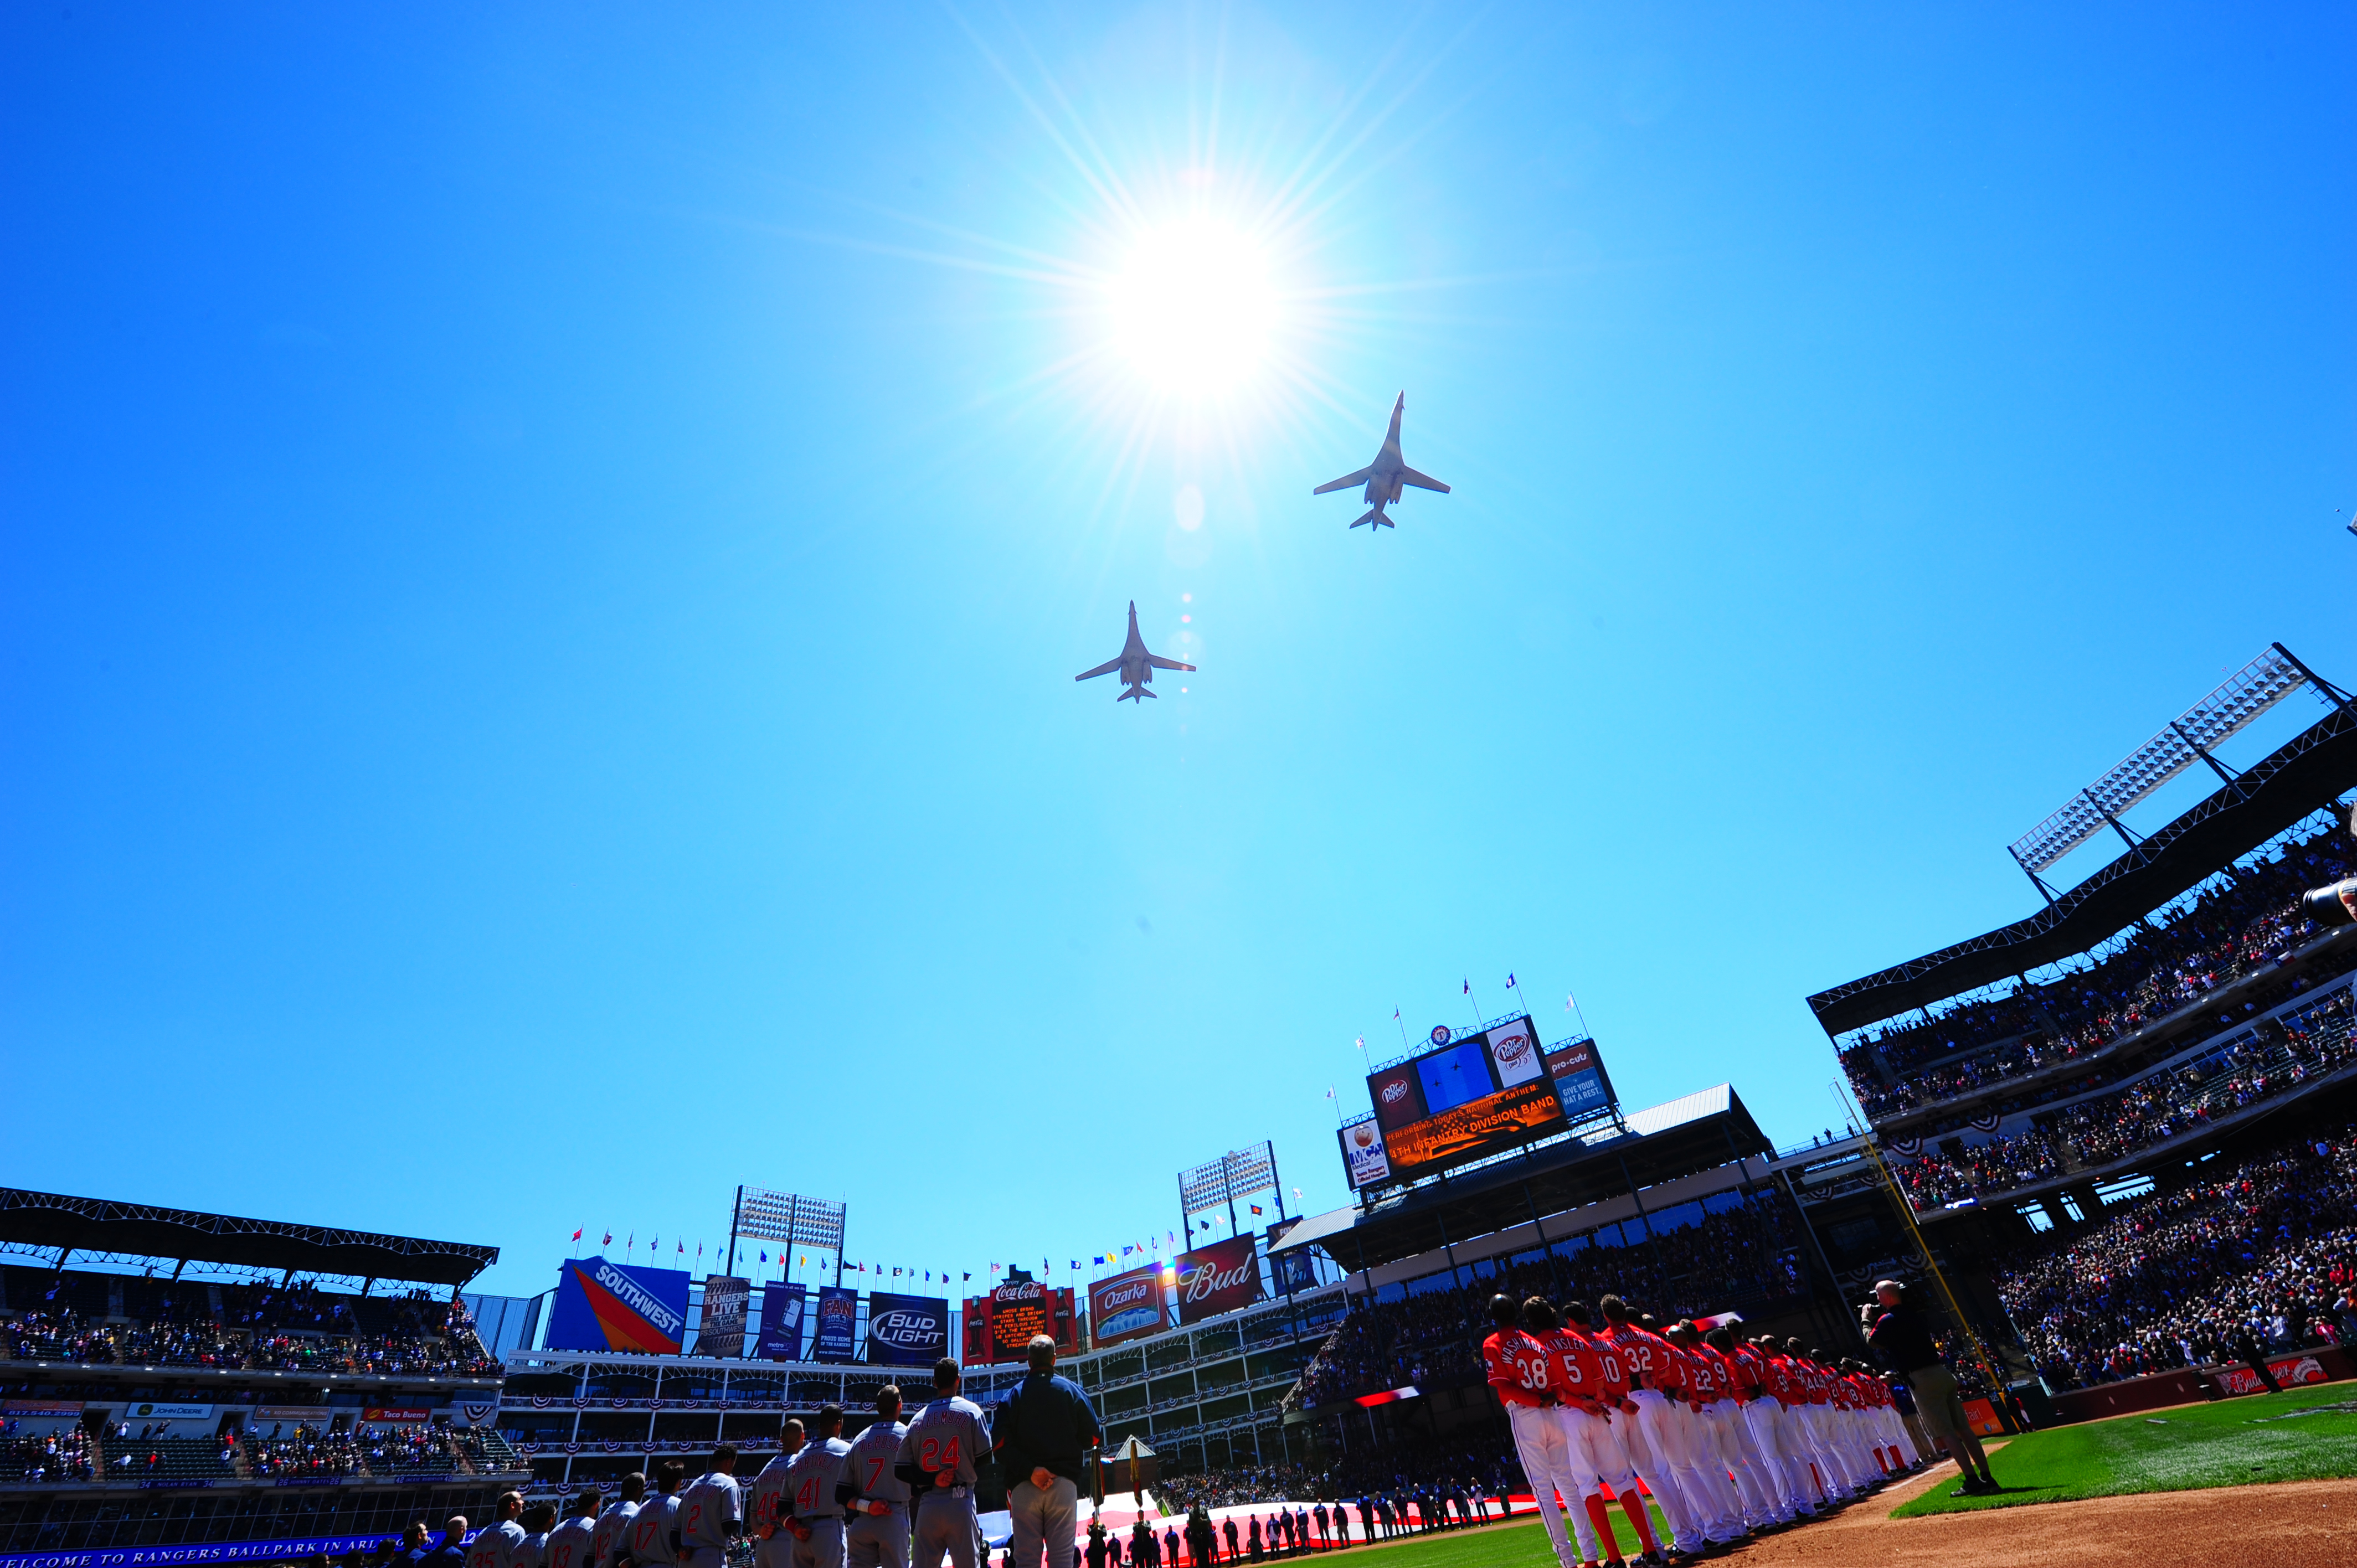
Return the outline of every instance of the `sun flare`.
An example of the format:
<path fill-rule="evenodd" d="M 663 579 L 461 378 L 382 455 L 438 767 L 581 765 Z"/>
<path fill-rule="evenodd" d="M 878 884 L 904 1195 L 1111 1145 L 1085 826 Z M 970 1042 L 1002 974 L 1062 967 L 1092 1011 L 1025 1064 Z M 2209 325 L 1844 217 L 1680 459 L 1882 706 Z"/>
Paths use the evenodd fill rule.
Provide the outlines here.
<path fill-rule="evenodd" d="M 1279 307 L 1266 256 L 1249 237 L 1232 227 L 1207 220 L 1186 220 L 1144 234 L 1110 284 L 1110 307 L 1114 342 L 1135 370 L 1161 390 L 1192 396 L 1227 392 L 1249 378 L 1268 359 Z"/>

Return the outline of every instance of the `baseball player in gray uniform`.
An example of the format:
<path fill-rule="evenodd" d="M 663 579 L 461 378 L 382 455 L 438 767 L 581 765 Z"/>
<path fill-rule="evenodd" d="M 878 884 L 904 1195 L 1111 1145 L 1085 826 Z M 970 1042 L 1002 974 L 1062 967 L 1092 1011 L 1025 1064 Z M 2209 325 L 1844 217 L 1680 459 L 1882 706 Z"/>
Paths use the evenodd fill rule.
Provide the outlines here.
<path fill-rule="evenodd" d="M 594 1489 L 581 1492 L 570 1501 L 568 1516 L 550 1532 L 544 1552 L 544 1568 L 592 1568 L 589 1553 L 597 1513 L 598 1495 Z"/>
<path fill-rule="evenodd" d="M 727 1542 L 742 1532 L 741 1492 L 734 1475 L 737 1454 L 733 1443 L 717 1444 L 705 1474 L 691 1484 L 680 1497 L 678 1515 L 680 1568 L 724 1568 Z"/>
<path fill-rule="evenodd" d="M 756 1568 L 791 1568 L 794 1538 L 783 1526 L 791 1513 L 788 1478 L 792 1460 L 807 1442 L 804 1428 L 800 1419 L 787 1418 L 780 1425 L 779 1455 L 768 1462 L 751 1484 L 751 1500 L 748 1517 L 756 1537 Z"/>
<path fill-rule="evenodd" d="M 496 1501 L 495 1522 L 479 1532 L 467 1549 L 465 1568 L 511 1568 L 517 1552 L 522 1548 L 527 1534 L 518 1521 L 525 1504 L 522 1492 L 509 1491 L 501 1494 Z"/>
<path fill-rule="evenodd" d="M 910 1486 L 918 1498 L 912 1527 L 913 1568 L 939 1568 L 945 1551 L 956 1568 L 981 1568 L 974 1497 L 977 1466 L 992 1450 L 985 1414 L 978 1406 L 958 1395 L 963 1375 L 957 1360 L 944 1357 L 934 1365 L 935 1398 L 920 1410 L 902 1439 L 896 1466 L 899 1478 Z"/>
<path fill-rule="evenodd" d="M 909 1568 L 909 1487 L 897 1474 L 899 1448 L 909 1428 L 898 1419 L 902 1399 L 899 1388 L 888 1385 L 879 1391 L 875 1403 L 878 1417 L 852 1444 L 848 1477 L 856 1493 L 846 1505 L 853 1517 L 846 1530 L 846 1568 Z"/>
<path fill-rule="evenodd" d="M 844 1568 L 844 1498 L 851 1491 L 848 1467 L 852 1448 L 839 1437 L 844 1415 L 839 1404 L 823 1404 L 813 1419 L 814 1436 L 794 1458 L 787 1478 L 795 1525 L 794 1568 Z"/>
<path fill-rule="evenodd" d="M 660 1495 L 642 1503 L 632 1519 L 622 1551 L 634 1568 L 676 1568 L 678 1490 L 684 1477 L 684 1465 L 679 1460 L 665 1460 L 657 1466 L 656 1481 Z"/>
<path fill-rule="evenodd" d="M 576 1568 L 616 1568 L 615 1557 L 626 1545 L 629 1523 L 639 1509 L 646 1491 L 646 1476 L 641 1472 L 632 1472 L 623 1477 L 619 1484 L 618 1500 L 608 1507 L 598 1518 L 591 1537 L 588 1557 Z"/>

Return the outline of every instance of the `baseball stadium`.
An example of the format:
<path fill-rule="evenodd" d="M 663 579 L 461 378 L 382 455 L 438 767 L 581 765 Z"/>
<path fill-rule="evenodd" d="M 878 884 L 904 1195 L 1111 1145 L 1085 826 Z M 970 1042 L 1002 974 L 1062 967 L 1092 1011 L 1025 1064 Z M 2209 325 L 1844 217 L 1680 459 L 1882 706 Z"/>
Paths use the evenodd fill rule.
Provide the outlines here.
<path fill-rule="evenodd" d="M 0 1568 L 2185 1568 L 2357 1565 L 2357 5 L 1733 6 L 1222 0 L 198 6 L 66 0 L 2 8 L 0 604 Z"/>
<path fill-rule="evenodd" d="M 17 1190 L 0 1195 L 5 1410 L 0 1565 L 39 1568 L 202 1562 L 386 1561 L 422 1521 L 503 1518 L 500 1502 L 608 1509 L 669 1465 L 700 1470 L 722 1446 L 754 1465 L 787 1462 L 824 1417 L 858 1437 L 905 1384 L 912 1410 L 944 1357 L 985 1417 L 1004 1413 L 1044 1358 L 1094 1411 L 1079 1551 L 1157 1564 L 1352 1551 L 1395 1564 L 1549 1562 L 1567 1518 L 1588 1562 L 1717 1555 L 1867 1562 L 1971 1550 L 2036 1559 L 2039 1540 L 2152 1532 L 2288 1509 L 2323 1548 L 2352 1540 L 2347 1477 L 2357 1473 L 2357 1044 L 2351 1032 L 2357 929 L 2308 891 L 2350 886 L 2357 705 L 2275 647 L 2013 849 L 2046 901 L 2031 918 L 1811 996 L 1858 1114 L 1846 1129 L 1776 1148 L 1729 1083 L 1627 1110 L 1591 1037 L 1542 1043 L 1527 1014 L 1451 1031 L 1369 1071 L 1370 1110 L 1336 1132 L 1355 1201 L 1326 1214 L 1289 1216 L 1270 1143 L 1178 1173 L 1183 1223 L 1232 1233 L 1062 1287 L 1016 1266 L 967 1291 L 861 1288 L 840 1203 L 749 1187 L 731 1194 L 726 1268 L 706 1277 L 597 1256 L 554 1260 L 556 1285 L 529 1299 L 468 1292 L 498 1249 Z M 1630 1421 L 1665 1377 L 1712 1410 L 1706 1340 L 1728 1340 L 1735 1407 L 1811 1411 L 1801 1369 L 1828 1376 L 1835 1420 L 1878 1423 L 1866 1448 L 1761 1434 L 1569 1472 L 1531 1438 L 1525 1391 L 1499 1371 L 1534 1303 L 1567 1313 L 1565 1343 L 1611 1348 L 1602 1302 L 1628 1302 L 1693 1364 L 1620 1389 Z M 2303 693 L 2323 714 L 2177 818 L 2058 897 L 2039 872 L 2275 704 Z M 1878 1289 L 1921 1306 L 1938 1364 L 1900 1365 L 1874 1331 Z M 1943 1368 L 1977 1451 L 1971 1464 L 1909 1395 Z M 1006 1548 L 1009 1477 L 980 1467 L 974 1498 L 985 1538 Z"/>

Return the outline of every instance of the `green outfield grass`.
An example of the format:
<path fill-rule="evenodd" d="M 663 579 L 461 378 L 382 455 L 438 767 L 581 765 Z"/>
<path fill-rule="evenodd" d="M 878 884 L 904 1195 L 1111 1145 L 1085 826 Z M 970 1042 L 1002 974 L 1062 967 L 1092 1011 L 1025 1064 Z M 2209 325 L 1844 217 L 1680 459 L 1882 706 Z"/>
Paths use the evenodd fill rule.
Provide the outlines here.
<path fill-rule="evenodd" d="M 2010 1441 L 1991 1455 L 1991 1470 L 2003 1491 L 1988 1498 L 1954 1498 L 1946 1482 L 1893 1511 L 1896 1518 L 2144 1492 L 2193 1489 L 2257 1482 L 2332 1478 L 2357 1476 L 2357 1385 L 2343 1382 L 2040 1431 Z"/>

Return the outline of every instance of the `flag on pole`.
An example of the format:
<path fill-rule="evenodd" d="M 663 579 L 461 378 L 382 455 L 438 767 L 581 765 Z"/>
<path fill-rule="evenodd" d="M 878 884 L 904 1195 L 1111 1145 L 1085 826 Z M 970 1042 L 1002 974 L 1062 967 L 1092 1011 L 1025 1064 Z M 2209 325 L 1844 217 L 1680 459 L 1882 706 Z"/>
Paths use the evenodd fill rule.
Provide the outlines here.
<path fill-rule="evenodd" d="M 1462 983 L 1463 993 L 1469 996 L 1470 995 L 1469 983 L 1469 978 L 1465 978 Z"/>
<path fill-rule="evenodd" d="M 582 1229 L 577 1228 L 572 1234 L 571 1240 L 577 1242 L 582 1239 L 584 1232 Z"/>
<path fill-rule="evenodd" d="M 1509 989 L 1517 989 L 1517 984 L 1514 975 L 1511 971 L 1505 983 Z"/>
<path fill-rule="evenodd" d="M 1572 993 L 1566 993 L 1566 1011 L 1576 1011 L 1576 998 Z"/>
<path fill-rule="evenodd" d="M 602 1246 L 609 1247 L 611 1240 L 611 1232 L 605 1232 L 603 1238 Z"/>

